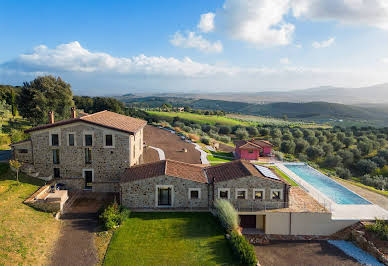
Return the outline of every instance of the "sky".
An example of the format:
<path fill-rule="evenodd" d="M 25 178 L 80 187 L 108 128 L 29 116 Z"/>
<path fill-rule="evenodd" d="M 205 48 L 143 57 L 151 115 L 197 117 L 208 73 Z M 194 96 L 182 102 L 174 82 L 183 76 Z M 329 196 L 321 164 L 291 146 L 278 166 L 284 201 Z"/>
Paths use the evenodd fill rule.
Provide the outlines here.
<path fill-rule="evenodd" d="M 321 86 L 360 87 L 388 82 L 388 0 L 382 0 L 184 0 L 79 1 L 22 1 L 0 0 L 0 84 L 20 85 L 38 76 L 51 74 L 60 77 L 71 84 L 74 93 L 80 95 L 117 95 L 127 93 L 192 92 L 249 92 L 304 89 Z"/>

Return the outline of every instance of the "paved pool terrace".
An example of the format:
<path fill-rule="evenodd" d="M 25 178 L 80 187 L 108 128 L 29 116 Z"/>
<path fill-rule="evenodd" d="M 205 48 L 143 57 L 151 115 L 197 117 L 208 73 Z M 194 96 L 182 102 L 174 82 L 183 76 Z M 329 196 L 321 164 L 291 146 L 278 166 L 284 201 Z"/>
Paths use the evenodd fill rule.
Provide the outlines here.
<path fill-rule="evenodd" d="M 341 190 L 347 195 L 342 200 L 340 194 L 336 194 L 334 198 L 329 192 L 326 187 L 319 187 L 319 183 L 313 181 L 314 176 L 310 176 L 306 179 L 301 177 L 290 169 L 286 166 L 307 166 L 303 163 L 275 163 L 276 167 L 296 182 L 315 199 L 329 210 L 332 214 L 332 220 L 375 220 L 376 218 L 388 220 L 388 211 L 376 205 L 371 203 L 356 193 L 343 186 L 334 180 L 328 177 L 334 184 L 336 186 L 341 186 Z M 323 192 L 327 191 L 328 195 Z"/>

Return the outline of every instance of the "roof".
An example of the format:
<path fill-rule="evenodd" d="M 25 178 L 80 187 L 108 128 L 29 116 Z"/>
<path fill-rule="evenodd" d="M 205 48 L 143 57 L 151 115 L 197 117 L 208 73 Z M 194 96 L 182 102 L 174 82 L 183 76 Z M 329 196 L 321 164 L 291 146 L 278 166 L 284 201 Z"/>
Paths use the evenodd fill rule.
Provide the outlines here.
<path fill-rule="evenodd" d="M 273 146 L 269 141 L 257 139 L 254 139 L 250 140 L 239 140 L 234 142 L 236 146 L 236 147 L 244 149 L 252 149 L 268 147 L 273 147 Z"/>
<path fill-rule="evenodd" d="M 126 169 L 124 173 L 120 178 L 120 182 L 129 182 L 149 178 L 165 175 L 175 177 L 189 180 L 202 183 L 208 183 L 203 167 L 191 164 L 170 160 L 163 160 L 161 161 L 153 162 L 151 163 L 143 164 Z"/>
<path fill-rule="evenodd" d="M 23 144 L 29 142 L 31 142 L 31 139 L 26 139 L 28 140 L 24 140 L 14 143 L 13 142 L 10 146 L 18 145 L 19 144 Z"/>
<path fill-rule="evenodd" d="M 144 127 L 147 123 L 145 120 L 139 119 L 116 113 L 105 110 L 100 112 L 66 120 L 62 120 L 51 124 L 47 124 L 32 128 L 25 131 L 27 133 L 34 131 L 40 130 L 78 122 L 85 122 L 91 124 L 100 126 L 132 134 Z"/>
<path fill-rule="evenodd" d="M 285 183 L 281 180 L 277 180 L 267 177 L 263 176 L 253 164 L 247 161 L 243 160 L 236 160 L 231 162 L 213 166 L 207 167 L 205 170 L 210 182 L 220 182 L 238 178 L 250 176 L 254 176 L 271 180 L 271 181 L 276 182 Z"/>

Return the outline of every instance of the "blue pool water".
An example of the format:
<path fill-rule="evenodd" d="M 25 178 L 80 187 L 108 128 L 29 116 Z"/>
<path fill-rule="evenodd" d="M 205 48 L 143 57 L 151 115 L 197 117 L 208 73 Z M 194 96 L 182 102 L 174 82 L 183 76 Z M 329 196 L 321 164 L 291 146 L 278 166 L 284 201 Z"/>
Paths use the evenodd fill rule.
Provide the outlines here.
<path fill-rule="evenodd" d="M 371 204 L 371 203 L 334 181 L 325 175 L 314 169 L 306 165 L 284 165 L 289 169 L 305 181 L 321 192 L 336 203 L 339 204 Z"/>

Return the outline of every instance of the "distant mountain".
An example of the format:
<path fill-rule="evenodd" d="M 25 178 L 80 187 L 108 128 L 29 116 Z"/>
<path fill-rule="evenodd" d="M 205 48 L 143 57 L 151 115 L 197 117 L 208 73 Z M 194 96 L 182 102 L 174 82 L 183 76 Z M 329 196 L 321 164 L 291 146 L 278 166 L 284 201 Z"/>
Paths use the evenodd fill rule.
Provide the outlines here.
<path fill-rule="evenodd" d="M 296 103 L 305 102 L 314 102 L 318 101 L 345 104 L 388 104 L 388 83 L 373 86 L 357 88 L 346 88 L 326 86 L 319 87 L 301 90 L 285 91 L 278 91 L 248 92 L 232 92 L 200 94 L 186 93 L 163 93 L 158 95 L 160 96 L 175 97 L 173 96 L 200 99 L 207 99 L 231 101 L 237 101 L 260 104 L 275 102 L 292 102 Z"/>

